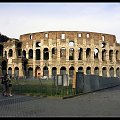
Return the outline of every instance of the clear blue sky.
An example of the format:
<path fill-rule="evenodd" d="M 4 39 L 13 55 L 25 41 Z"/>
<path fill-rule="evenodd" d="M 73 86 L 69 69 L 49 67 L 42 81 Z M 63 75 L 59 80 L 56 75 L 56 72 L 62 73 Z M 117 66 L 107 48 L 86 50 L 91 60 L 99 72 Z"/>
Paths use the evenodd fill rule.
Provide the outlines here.
<path fill-rule="evenodd" d="M 89 31 L 93 32 L 106 33 L 116 35 L 117 40 L 120 44 L 120 3 L 71 3 L 67 2 L 69 3 L 0 3 L 0 32 L 12 38 L 19 38 L 20 35 L 23 34 L 36 32 L 61 30 L 80 31 Z"/>

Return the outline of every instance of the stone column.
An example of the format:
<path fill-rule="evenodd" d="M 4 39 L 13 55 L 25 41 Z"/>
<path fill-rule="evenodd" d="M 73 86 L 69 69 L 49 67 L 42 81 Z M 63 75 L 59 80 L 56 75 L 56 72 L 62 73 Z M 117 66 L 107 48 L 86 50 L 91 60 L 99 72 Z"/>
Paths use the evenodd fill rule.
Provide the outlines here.
<path fill-rule="evenodd" d="M 22 77 L 23 76 L 23 72 L 22 65 L 21 63 L 18 64 L 19 72 L 19 76 Z"/>
<path fill-rule="evenodd" d="M 58 66 L 57 67 L 57 74 L 60 74 L 60 68 L 62 67 Z"/>
<path fill-rule="evenodd" d="M 108 67 L 110 66 L 106 67 L 107 73 L 107 77 L 109 77 L 110 76 L 109 71 L 110 68 Z"/>
<path fill-rule="evenodd" d="M 60 64 L 60 43 L 59 45 L 60 42 L 58 40 L 60 39 L 57 39 L 57 60 L 58 64 Z"/>
<path fill-rule="evenodd" d="M 52 70 L 51 66 L 48 66 L 49 74 L 49 78 L 53 77 L 52 76 Z"/>
<path fill-rule="evenodd" d="M 36 40 L 33 40 L 33 77 L 35 77 L 35 71 L 36 63 L 35 65 L 36 59 Z"/>
<path fill-rule="evenodd" d="M 86 47 L 84 47 L 83 50 L 83 63 L 84 61 L 86 65 Z"/>
<path fill-rule="evenodd" d="M 100 66 L 99 69 L 99 76 L 102 76 L 102 66 Z"/>
<path fill-rule="evenodd" d="M 83 71 L 86 76 L 86 67 L 87 66 L 83 67 Z"/>
<path fill-rule="evenodd" d="M 91 50 L 91 74 L 94 74 L 94 67 L 93 66 L 94 66 L 94 50 L 93 49 Z M 92 47 L 91 47 L 92 48 Z"/>

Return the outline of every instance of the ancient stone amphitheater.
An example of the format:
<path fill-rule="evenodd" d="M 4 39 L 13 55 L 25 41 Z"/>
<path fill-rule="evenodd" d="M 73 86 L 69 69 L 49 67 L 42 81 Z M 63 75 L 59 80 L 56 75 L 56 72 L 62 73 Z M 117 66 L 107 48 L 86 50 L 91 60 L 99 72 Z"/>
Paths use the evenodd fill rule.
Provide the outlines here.
<path fill-rule="evenodd" d="M 20 35 L 20 36 L 19 40 L 15 39 L 10 39 L 6 42 L 0 42 L 1 67 L 3 75 L 6 72 L 12 76 L 22 77 L 23 76 L 35 77 L 39 77 L 48 76 L 50 79 L 53 75 L 60 74 L 68 74 L 71 78 L 73 75 L 74 71 L 79 72 L 77 71 L 81 71 L 85 74 L 95 74 L 101 76 L 115 77 L 119 77 L 120 75 L 120 44 L 118 43 L 117 43 L 115 35 L 100 33 L 93 32 L 75 31 L 44 31 L 46 32 L 41 32 L 31 33 Z"/>

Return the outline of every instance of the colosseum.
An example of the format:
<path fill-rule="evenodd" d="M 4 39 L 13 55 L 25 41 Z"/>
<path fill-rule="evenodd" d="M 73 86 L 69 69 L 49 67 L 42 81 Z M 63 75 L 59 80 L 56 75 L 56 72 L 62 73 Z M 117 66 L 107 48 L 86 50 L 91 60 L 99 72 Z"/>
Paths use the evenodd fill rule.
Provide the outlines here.
<path fill-rule="evenodd" d="M 120 75 L 120 44 L 116 42 L 116 37 L 115 35 L 100 33 L 93 32 L 75 31 L 44 31 L 46 32 L 41 32 L 31 33 L 20 35 L 19 41 L 18 39 L 10 39 L 5 42 L 0 42 L 1 69 L 3 74 L 7 72 L 9 74 L 13 77 L 22 77 L 26 76 L 33 77 L 40 77 L 47 76 L 50 78 L 55 75 L 68 74 L 70 78 L 74 76 L 73 75 L 74 71 L 79 72 L 77 71 L 81 71 L 85 74 L 93 74 L 101 76 L 114 77 L 119 77 Z"/>

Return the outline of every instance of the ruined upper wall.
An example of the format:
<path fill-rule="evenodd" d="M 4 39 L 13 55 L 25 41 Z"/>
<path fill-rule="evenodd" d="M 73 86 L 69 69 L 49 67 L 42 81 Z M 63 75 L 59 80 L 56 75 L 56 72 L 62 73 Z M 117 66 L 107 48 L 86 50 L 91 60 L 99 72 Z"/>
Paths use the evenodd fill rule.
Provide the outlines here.
<path fill-rule="evenodd" d="M 85 39 L 89 41 L 89 40 L 93 39 L 94 40 L 94 44 L 96 44 L 101 40 L 109 43 L 109 45 L 113 45 L 113 43 L 116 43 L 116 39 L 115 35 L 101 33 L 91 32 L 75 31 L 44 31 L 46 32 L 41 32 L 31 33 L 20 35 L 20 40 L 22 41 L 26 41 L 31 39 L 32 40 L 37 40 L 46 39 L 46 33 L 48 37 L 47 38 L 47 39 L 58 40 L 56 39 L 61 39 L 61 35 L 64 34 L 65 34 L 65 39 L 74 40 L 74 39 L 81 40 L 79 39 L 83 40 Z"/>

